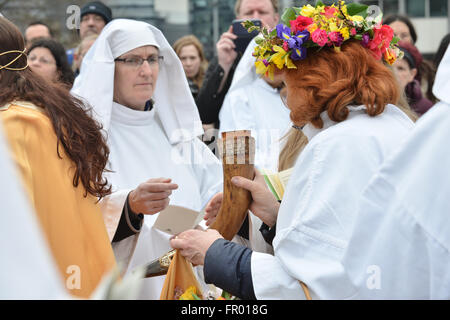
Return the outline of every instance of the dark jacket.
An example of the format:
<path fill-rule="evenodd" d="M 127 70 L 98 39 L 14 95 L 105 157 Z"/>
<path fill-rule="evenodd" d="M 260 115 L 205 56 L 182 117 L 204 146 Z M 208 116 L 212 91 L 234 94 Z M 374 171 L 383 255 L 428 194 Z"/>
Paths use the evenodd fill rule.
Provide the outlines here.
<path fill-rule="evenodd" d="M 218 92 L 219 88 L 225 73 L 221 66 L 220 66 L 216 57 L 210 63 L 205 75 L 205 78 L 202 86 L 196 98 L 196 102 L 201 119 L 203 124 L 210 124 L 214 123 L 218 129 L 219 113 L 225 98 L 225 96 L 231 85 L 232 80 L 236 67 L 240 60 L 241 56 L 238 55 L 230 70 L 225 84 L 221 92 Z"/>

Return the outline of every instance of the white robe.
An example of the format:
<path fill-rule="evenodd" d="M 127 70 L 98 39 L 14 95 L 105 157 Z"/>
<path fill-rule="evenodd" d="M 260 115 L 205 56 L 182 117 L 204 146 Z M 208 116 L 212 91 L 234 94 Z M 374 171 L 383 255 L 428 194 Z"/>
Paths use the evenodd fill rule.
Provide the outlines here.
<path fill-rule="evenodd" d="M 276 238 L 273 240 L 275 256 L 253 252 L 251 262 L 253 282 L 256 298 L 261 299 L 305 299 L 298 279 L 308 286 L 313 299 L 350 298 L 355 292 L 346 279 L 345 272 L 340 263 L 349 238 L 356 215 L 356 207 L 361 192 L 380 165 L 408 134 L 413 127 L 413 122 L 395 106 L 388 105 L 383 113 L 376 117 L 369 117 L 365 112 L 365 107 L 352 107 L 347 120 L 336 124 L 328 118 L 326 112 L 321 114 L 325 127 L 321 130 L 316 129 L 309 124 L 303 130 L 310 142 L 298 158 L 278 214 Z"/>
<path fill-rule="evenodd" d="M 450 205 L 449 201 L 450 189 L 450 152 L 448 146 L 450 135 L 450 105 L 441 103 L 434 106 L 419 120 L 415 129 L 405 145 L 386 162 L 365 190 L 361 200 L 358 218 L 355 223 L 353 234 L 343 263 L 354 286 L 357 290 L 355 297 L 361 299 L 450 299 Z"/>
<path fill-rule="evenodd" d="M 170 204 L 183 206 L 198 211 L 202 210 L 213 195 L 223 190 L 222 167 L 219 161 L 203 142 L 196 138 L 188 142 L 171 145 L 158 117 L 154 110 L 146 112 L 133 110 L 115 103 L 113 105 L 110 128 L 108 134 L 108 144 L 110 148 L 110 168 L 115 172 L 107 174 L 107 178 L 112 185 L 114 193 L 101 202 L 106 217 L 118 220 L 128 193 L 140 184 L 152 178 L 170 178 L 180 187 L 170 195 Z M 129 263 L 128 270 L 149 262 L 159 257 L 171 249 L 169 242 L 170 235 L 152 227 L 158 215 L 145 215 L 144 224 L 138 238 L 134 252 Z M 160 294 L 164 280 L 164 276 L 145 279 L 141 299 L 159 299 Z M 115 244 L 115 252 L 119 262 L 126 261 L 134 246 L 133 239 L 128 239 Z"/>
<path fill-rule="evenodd" d="M 357 290 L 356 297 L 362 299 L 450 299 L 450 159 L 449 139 L 450 133 L 450 50 L 447 50 L 437 72 L 433 93 L 442 101 L 431 108 L 417 123 L 416 127 L 403 146 L 389 158 L 373 178 L 363 195 L 360 205 L 360 213 L 354 227 L 354 231 L 343 263 L 353 284 Z"/>
<path fill-rule="evenodd" d="M 278 90 L 273 88 L 265 81 L 261 78 L 257 78 L 255 81 L 229 91 L 219 114 L 220 126 L 219 132 L 238 130 L 251 130 L 252 135 L 255 139 L 255 167 L 260 168 L 269 169 L 274 172 L 278 172 L 278 159 L 281 148 L 281 139 L 287 132 L 291 123 L 289 109 L 285 107 L 280 97 Z"/>
<path fill-rule="evenodd" d="M 14 166 L 0 125 L 0 244 L 0 299 L 69 299 L 70 297 L 64 287 L 64 283 L 39 224 L 38 220 L 26 195 L 24 188 L 20 181 L 20 175 Z"/>

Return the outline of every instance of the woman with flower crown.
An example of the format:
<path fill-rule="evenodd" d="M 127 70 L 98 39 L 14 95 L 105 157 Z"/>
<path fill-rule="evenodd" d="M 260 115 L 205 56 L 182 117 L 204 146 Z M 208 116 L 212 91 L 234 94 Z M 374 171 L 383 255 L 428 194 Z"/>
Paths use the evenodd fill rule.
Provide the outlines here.
<path fill-rule="evenodd" d="M 342 2 L 325 7 L 320 1 L 315 7 L 308 5 L 301 8 L 290 8 L 285 11 L 282 21 L 274 30 L 263 30 L 254 54 L 258 71 L 268 75 L 281 72 L 287 89 L 287 102 L 295 128 L 301 129 L 308 139 L 308 144 L 298 158 L 281 204 L 277 202 L 265 185 L 262 176 L 257 172 L 253 181 L 238 177 L 233 177 L 233 184 L 251 191 L 253 200 L 249 209 L 267 225 L 269 234 L 275 234 L 273 241 L 274 255 L 259 253 L 225 240 L 214 230 L 188 230 L 171 240 L 172 247 L 181 249 L 181 253 L 195 264 L 203 264 L 205 280 L 244 299 L 322 299 L 351 298 L 356 291 L 341 263 L 356 218 L 358 198 L 376 170 L 410 132 L 414 125 L 407 115 L 394 105 L 399 96 L 399 88 L 392 71 L 383 64 L 382 59 L 391 65 L 399 55 L 391 28 L 380 23 L 378 18 L 367 17 L 367 6 L 356 4 L 346 5 Z M 211 220 L 218 211 L 210 210 L 207 215 Z"/>

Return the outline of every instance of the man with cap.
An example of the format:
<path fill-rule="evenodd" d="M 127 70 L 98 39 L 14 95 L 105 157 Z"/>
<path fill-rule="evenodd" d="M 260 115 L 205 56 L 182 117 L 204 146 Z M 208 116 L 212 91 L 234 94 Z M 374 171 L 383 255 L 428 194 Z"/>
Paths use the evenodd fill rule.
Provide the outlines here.
<path fill-rule="evenodd" d="M 80 28 L 79 33 L 81 42 L 85 37 L 94 34 L 98 34 L 102 31 L 106 24 L 112 20 L 112 13 L 111 9 L 100 1 L 94 1 L 86 4 L 81 8 L 80 19 Z M 75 47 L 71 49 L 67 50 L 66 55 L 67 54 L 70 66 L 73 62 L 74 58 Z"/>

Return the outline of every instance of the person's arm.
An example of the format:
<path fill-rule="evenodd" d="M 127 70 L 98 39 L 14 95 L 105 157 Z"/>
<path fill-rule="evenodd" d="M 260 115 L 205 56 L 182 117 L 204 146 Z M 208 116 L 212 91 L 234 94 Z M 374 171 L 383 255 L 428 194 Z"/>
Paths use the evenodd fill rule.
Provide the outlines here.
<path fill-rule="evenodd" d="M 248 248 L 224 239 L 218 239 L 210 246 L 206 253 L 204 267 L 205 283 L 212 283 L 229 293 L 242 299 L 249 300 L 257 299 L 254 292 L 251 271 L 251 261 L 252 251 Z"/>
<path fill-rule="evenodd" d="M 118 242 L 124 239 L 134 235 L 141 230 L 144 219 L 144 214 L 138 214 L 132 211 L 129 205 L 128 198 L 127 196 L 122 212 L 118 227 L 113 238 L 112 242 Z"/>
<path fill-rule="evenodd" d="M 222 67 L 218 64 L 217 60 L 213 60 L 210 64 L 205 76 L 205 79 L 195 100 L 201 117 L 202 123 L 207 124 L 216 123 L 218 120 L 218 115 L 231 82 L 230 72 L 226 75 Z M 218 90 L 222 87 L 222 91 Z"/>

